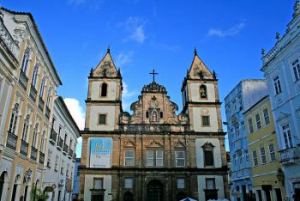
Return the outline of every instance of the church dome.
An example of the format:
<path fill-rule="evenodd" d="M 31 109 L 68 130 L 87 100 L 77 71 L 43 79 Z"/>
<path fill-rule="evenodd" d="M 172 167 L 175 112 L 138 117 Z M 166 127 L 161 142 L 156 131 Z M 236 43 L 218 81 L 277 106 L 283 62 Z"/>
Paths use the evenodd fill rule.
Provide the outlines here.
<path fill-rule="evenodd" d="M 162 85 L 159 84 L 154 81 L 150 83 L 151 84 L 145 85 L 144 86 L 142 90 L 142 93 L 167 93 L 166 88 Z"/>

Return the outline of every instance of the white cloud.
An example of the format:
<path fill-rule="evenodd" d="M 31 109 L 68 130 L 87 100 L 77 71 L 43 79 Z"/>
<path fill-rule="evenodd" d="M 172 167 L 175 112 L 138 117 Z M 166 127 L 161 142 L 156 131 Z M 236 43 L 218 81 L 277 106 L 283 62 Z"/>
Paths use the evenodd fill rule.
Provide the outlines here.
<path fill-rule="evenodd" d="M 228 36 L 232 36 L 236 35 L 245 27 L 245 23 L 243 22 L 240 23 L 235 25 L 227 29 L 223 29 L 213 28 L 209 29 L 208 34 L 208 36 L 213 36 L 223 38 Z"/>
<path fill-rule="evenodd" d="M 116 58 L 116 65 L 119 67 L 127 64 L 131 62 L 132 61 L 132 57 L 134 52 L 132 51 L 130 51 L 125 53 L 123 52 L 119 53 Z"/>
<path fill-rule="evenodd" d="M 67 1 L 68 5 L 75 6 L 73 7 L 83 6 L 87 7 L 92 10 L 96 10 L 100 9 L 105 2 L 105 0 L 69 0 Z"/>
<path fill-rule="evenodd" d="M 130 105 L 134 100 L 135 96 L 137 95 L 137 91 L 133 90 L 132 91 L 128 90 L 128 86 L 123 80 L 123 84 L 122 101 L 122 106 L 124 111 L 129 111 L 130 109 Z"/>
<path fill-rule="evenodd" d="M 64 101 L 68 108 L 73 118 L 77 124 L 79 128 L 79 129 L 83 130 L 84 129 L 85 119 L 85 113 L 83 108 L 80 104 L 79 100 L 78 100 L 74 98 L 65 98 Z M 82 139 L 81 137 L 77 139 L 76 154 L 77 157 L 80 157 L 81 155 Z"/>
<path fill-rule="evenodd" d="M 121 28 L 122 26 L 129 35 L 125 40 L 126 41 L 131 40 L 141 44 L 145 41 L 146 37 L 145 32 L 145 20 L 139 17 L 129 17 L 126 21 L 119 24 Z"/>
<path fill-rule="evenodd" d="M 73 118 L 77 124 L 79 128 L 79 129 L 83 130 L 84 129 L 85 119 L 85 114 L 83 108 L 80 104 L 79 100 L 78 100 L 74 98 L 65 98 L 64 100 Z"/>

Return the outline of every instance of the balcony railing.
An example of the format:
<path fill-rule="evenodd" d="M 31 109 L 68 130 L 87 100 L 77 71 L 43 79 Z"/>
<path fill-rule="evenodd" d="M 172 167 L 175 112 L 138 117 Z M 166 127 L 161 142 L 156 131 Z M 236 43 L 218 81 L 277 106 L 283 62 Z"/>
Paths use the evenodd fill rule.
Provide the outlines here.
<path fill-rule="evenodd" d="M 44 109 L 44 102 L 42 98 L 43 97 L 39 97 L 39 101 L 38 106 L 41 111 L 45 110 Z"/>
<path fill-rule="evenodd" d="M 59 137 L 58 140 L 57 145 L 57 149 L 61 150 L 63 147 L 63 142 L 62 138 Z"/>
<path fill-rule="evenodd" d="M 37 157 L 37 149 L 36 148 L 32 146 L 31 149 L 31 154 L 30 158 L 35 161 L 36 161 Z"/>
<path fill-rule="evenodd" d="M 19 81 L 20 85 L 26 90 L 28 81 L 28 79 L 26 75 L 22 70 L 20 74 Z"/>
<path fill-rule="evenodd" d="M 14 134 L 12 133 L 8 133 L 8 137 L 7 139 L 6 146 L 14 150 L 16 150 L 16 146 L 18 137 Z"/>
<path fill-rule="evenodd" d="M 125 125 L 120 125 L 120 130 L 124 132 L 169 132 L 173 131 L 178 132 L 188 131 L 189 130 L 189 126 L 187 125 L 181 125 L 157 124 L 123 124 Z"/>
<path fill-rule="evenodd" d="M 56 143 L 57 137 L 57 133 L 52 127 L 50 135 L 50 143 L 54 145 Z"/>
<path fill-rule="evenodd" d="M 40 164 L 44 164 L 45 156 L 45 154 L 44 153 L 40 151 L 39 154 L 40 152 L 39 157 L 39 162 Z"/>
<path fill-rule="evenodd" d="M 33 85 L 31 85 L 30 90 L 30 98 L 35 102 L 37 95 L 37 91 Z"/>
<path fill-rule="evenodd" d="M 48 106 L 46 106 L 46 108 L 45 115 L 48 120 L 50 116 L 50 110 Z"/>
<path fill-rule="evenodd" d="M 25 156 L 27 156 L 28 152 L 28 143 L 26 141 L 22 140 L 21 142 L 21 146 L 20 153 Z"/>
<path fill-rule="evenodd" d="M 300 158 L 300 147 L 291 147 L 293 148 L 289 148 L 282 150 L 280 150 L 280 160 L 283 165 L 285 165 L 294 164 L 296 160 Z"/>

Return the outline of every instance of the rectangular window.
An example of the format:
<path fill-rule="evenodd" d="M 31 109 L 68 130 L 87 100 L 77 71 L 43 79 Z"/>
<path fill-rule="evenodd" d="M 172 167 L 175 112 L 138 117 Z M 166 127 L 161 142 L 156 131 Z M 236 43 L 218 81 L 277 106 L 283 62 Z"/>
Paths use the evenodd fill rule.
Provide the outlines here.
<path fill-rule="evenodd" d="M 262 147 L 260 149 L 261 160 L 262 164 L 265 164 L 266 162 L 266 158 L 265 149 L 266 148 Z"/>
<path fill-rule="evenodd" d="M 285 124 L 287 125 L 282 126 L 282 130 L 285 144 L 285 148 L 287 148 L 285 149 L 293 147 L 292 137 L 291 136 L 291 132 L 289 126 L 289 124 Z"/>
<path fill-rule="evenodd" d="M 98 120 L 98 124 L 101 125 L 105 125 L 106 123 L 106 114 L 99 114 Z"/>
<path fill-rule="evenodd" d="M 175 166 L 178 167 L 185 167 L 185 151 L 183 150 L 179 150 L 181 151 L 175 151 Z"/>
<path fill-rule="evenodd" d="M 252 118 L 249 118 L 248 121 L 249 133 L 253 133 L 253 131 L 254 131 Z"/>
<path fill-rule="evenodd" d="M 132 189 L 133 187 L 133 178 L 125 178 L 124 181 L 124 188 L 127 189 Z"/>
<path fill-rule="evenodd" d="M 153 166 L 162 167 L 163 165 L 163 150 L 147 150 L 146 153 L 146 166 L 151 166 L 149 167 Z"/>
<path fill-rule="evenodd" d="M 278 76 L 273 79 L 275 92 L 276 95 L 280 94 L 282 92 L 280 80 Z"/>
<path fill-rule="evenodd" d="M 214 165 L 214 161 L 213 150 L 204 150 L 204 166 L 212 166 Z"/>
<path fill-rule="evenodd" d="M 185 179 L 183 178 L 178 178 L 177 181 L 177 189 L 184 189 L 185 187 Z"/>
<path fill-rule="evenodd" d="M 266 107 L 263 111 L 263 112 L 264 117 L 265 125 L 268 125 L 270 122 L 269 113 L 267 108 Z"/>
<path fill-rule="evenodd" d="M 276 160 L 275 153 L 274 145 L 273 144 L 269 144 L 269 149 L 270 157 L 271 161 L 275 161 Z"/>
<path fill-rule="evenodd" d="M 257 166 L 258 164 L 258 162 L 257 153 L 255 149 L 252 153 L 254 166 Z"/>
<path fill-rule="evenodd" d="M 103 178 L 94 178 L 94 187 L 93 185 L 94 189 L 103 189 Z"/>
<path fill-rule="evenodd" d="M 202 116 L 202 126 L 210 126 L 210 117 L 208 116 Z"/>
<path fill-rule="evenodd" d="M 300 80 L 300 63 L 298 59 L 296 60 L 292 63 L 294 76 L 295 77 L 295 81 L 296 81 Z"/>
<path fill-rule="evenodd" d="M 261 123 L 260 116 L 261 115 L 257 114 L 255 116 L 256 121 L 256 125 L 257 129 L 260 129 L 261 127 Z"/>
<path fill-rule="evenodd" d="M 163 151 L 161 150 L 156 150 L 156 166 L 160 166 L 159 167 L 163 166 Z"/>
<path fill-rule="evenodd" d="M 154 150 L 147 150 L 146 155 L 147 160 L 146 158 L 147 162 L 146 160 L 146 166 L 154 166 Z"/>
<path fill-rule="evenodd" d="M 215 183 L 215 179 L 213 178 L 206 178 L 206 189 L 213 190 L 211 189 L 216 189 Z"/>
<path fill-rule="evenodd" d="M 135 154 L 133 149 L 128 149 L 130 150 L 125 150 L 124 165 L 127 166 L 134 166 Z"/>

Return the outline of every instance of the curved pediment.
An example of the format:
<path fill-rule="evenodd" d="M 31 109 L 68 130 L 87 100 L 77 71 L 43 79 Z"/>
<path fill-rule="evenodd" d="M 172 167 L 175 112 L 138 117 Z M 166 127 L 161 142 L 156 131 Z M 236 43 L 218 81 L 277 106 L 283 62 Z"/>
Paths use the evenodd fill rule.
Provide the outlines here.
<path fill-rule="evenodd" d="M 129 117 L 125 115 L 121 115 L 121 122 L 125 123 L 127 122 L 131 124 L 176 124 L 180 122 L 179 117 L 175 114 L 178 109 L 177 104 L 171 101 L 169 96 L 167 96 L 167 91 L 165 87 L 153 81 L 153 82 L 143 87 L 141 94 L 136 102 L 132 103 L 130 108 L 134 113 Z"/>

